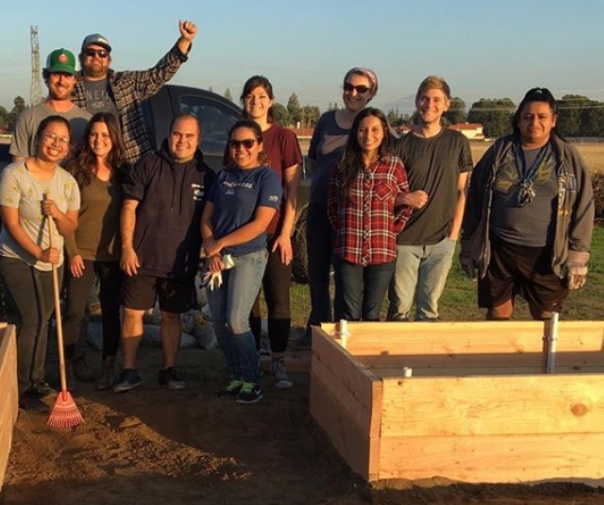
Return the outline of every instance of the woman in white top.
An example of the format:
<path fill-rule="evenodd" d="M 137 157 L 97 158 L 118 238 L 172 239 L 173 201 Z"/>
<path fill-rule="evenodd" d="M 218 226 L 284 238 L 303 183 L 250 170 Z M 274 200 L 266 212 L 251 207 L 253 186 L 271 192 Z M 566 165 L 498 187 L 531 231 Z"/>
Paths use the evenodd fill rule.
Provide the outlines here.
<path fill-rule="evenodd" d="M 77 227 L 80 196 L 75 179 L 58 164 L 68 155 L 71 135 L 68 121 L 63 117 L 55 115 L 46 118 L 41 122 L 36 134 L 37 146 L 35 155 L 7 166 L 2 172 L 0 179 L 0 210 L 3 226 L 0 236 L 0 271 L 8 294 L 13 303 L 13 310 L 9 316 L 17 326 L 17 361 L 19 407 L 28 410 L 43 411 L 49 408 L 39 399 L 53 391 L 44 380 L 48 322 L 53 310 L 52 264 L 57 266 L 61 278 L 63 261 L 63 237 L 74 232 Z M 50 244 L 50 233 L 52 233 L 52 248 Z"/>

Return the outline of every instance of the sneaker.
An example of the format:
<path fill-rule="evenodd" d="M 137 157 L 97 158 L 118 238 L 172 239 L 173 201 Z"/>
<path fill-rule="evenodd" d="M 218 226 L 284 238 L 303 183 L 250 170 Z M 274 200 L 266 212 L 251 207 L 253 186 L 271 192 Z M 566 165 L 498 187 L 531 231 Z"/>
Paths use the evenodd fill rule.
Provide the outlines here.
<path fill-rule="evenodd" d="M 271 354 L 270 344 L 267 342 L 263 340 L 260 345 L 258 352 L 260 356 L 270 356 Z"/>
<path fill-rule="evenodd" d="M 50 412 L 50 407 L 45 403 L 41 399 L 34 391 L 30 390 L 31 391 L 27 391 L 20 396 L 18 402 L 19 409 L 29 412 L 38 413 L 46 413 Z"/>
<path fill-rule="evenodd" d="M 293 387 L 293 383 L 289 377 L 283 358 L 275 361 L 271 365 L 271 373 L 273 374 L 274 382 L 275 386 L 279 389 L 288 389 Z"/>
<path fill-rule="evenodd" d="M 292 342 L 292 347 L 298 350 L 311 350 L 312 346 L 312 339 L 310 334 L 306 333 L 304 335 L 300 337 L 296 340 Z"/>
<path fill-rule="evenodd" d="M 101 372 L 99 379 L 96 385 L 96 389 L 99 391 L 106 391 L 112 388 L 115 382 L 115 373 L 113 368 L 104 367 Z"/>
<path fill-rule="evenodd" d="M 174 367 L 172 367 L 165 369 L 161 369 L 159 373 L 159 384 L 163 387 L 165 387 L 170 390 L 181 390 L 186 388 L 186 384 L 177 371 Z"/>
<path fill-rule="evenodd" d="M 241 379 L 234 379 L 232 378 L 228 385 L 219 391 L 218 390 L 217 396 L 220 398 L 236 398 L 240 392 L 244 383 Z"/>
<path fill-rule="evenodd" d="M 253 404 L 259 402 L 263 397 L 262 391 L 260 385 L 252 382 L 243 382 L 240 390 L 236 398 L 236 402 L 242 404 Z"/>
<path fill-rule="evenodd" d="M 140 385 L 143 381 L 136 369 L 123 369 L 120 373 L 116 383 L 113 387 L 112 391 L 116 393 L 125 392 L 130 390 Z"/>
<path fill-rule="evenodd" d="M 73 369 L 74 374 L 76 379 L 81 382 L 93 382 L 96 378 L 94 371 L 89 367 L 87 361 L 85 357 L 82 357 L 78 359 L 73 359 L 71 362 Z"/>
<path fill-rule="evenodd" d="M 50 386 L 47 382 L 43 381 L 36 381 L 32 387 L 29 390 L 30 393 L 37 396 L 39 398 L 43 398 L 52 394 L 56 393 L 56 390 Z"/>

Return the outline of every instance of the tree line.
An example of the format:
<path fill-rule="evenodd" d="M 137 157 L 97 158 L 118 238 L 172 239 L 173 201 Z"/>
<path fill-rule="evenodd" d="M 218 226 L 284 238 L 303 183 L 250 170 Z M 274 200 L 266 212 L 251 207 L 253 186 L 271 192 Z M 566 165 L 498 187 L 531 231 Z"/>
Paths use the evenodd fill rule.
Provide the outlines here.
<path fill-rule="evenodd" d="M 458 97 L 453 97 L 451 101 L 450 108 L 443 117 L 447 124 L 470 123 L 478 123 L 483 125 L 485 136 L 491 138 L 501 137 L 512 132 L 511 121 L 517 105 L 509 98 L 481 99 L 473 103 L 467 113 L 465 101 Z M 567 94 L 557 101 L 558 111 L 558 129 L 564 137 L 604 137 L 604 102 L 596 101 L 584 96 Z M 399 114 L 397 110 L 389 110 L 388 119 L 393 126 L 410 125 L 414 122 L 414 115 Z"/>
<path fill-rule="evenodd" d="M 517 105 L 509 98 L 481 99 L 473 103 L 467 112 L 465 100 L 453 96 L 448 112 L 443 116 L 446 124 L 471 123 L 483 124 L 485 137 L 496 138 L 512 132 L 511 120 Z M 566 137 L 604 137 L 604 103 L 580 95 L 566 94 L 558 102 L 558 130 Z M 280 124 L 287 127 L 313 128 L 320 117 L 321 112 L 319 106 L 301 104 L 296 92 L 290 95 L 286 105 L 275 102 L 273 108 L 276 121 Z M 17 117 L 26 106 L 25 100 L 19 96 L 13 100 L 13 108 L 9 111 L 0 105 L 0 125 L 12 132 Z M 396 107 L 388 111 L 387 116 L 391 126 L 412 125 L 415 119 L 415 114 L 400 113 Z M 222 95 L 228 99 L 234 101 L 230 90 L 228 87 Z M 328 110 L 337 110 L 338 103 L 329 103 Z"/>

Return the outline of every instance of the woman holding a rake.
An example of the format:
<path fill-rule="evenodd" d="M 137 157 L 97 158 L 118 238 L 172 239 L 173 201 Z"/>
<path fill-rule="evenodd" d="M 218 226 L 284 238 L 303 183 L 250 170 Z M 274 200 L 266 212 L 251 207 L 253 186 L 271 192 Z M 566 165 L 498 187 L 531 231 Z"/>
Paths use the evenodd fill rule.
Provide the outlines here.
<path fill-rule="evenodd" d="M 6 166 L 0 178 L 0 210 L 3 226 L 0 236 L 0 273 L 13 304 L 14 313 L 10 315 L 17 327 L 17 365 L 19 405 L 22 409 L 43 412 L 50 408 L 40 399 L 53 391 L 44 380 L 47 339 L 47 325 L 53 310 L 53 266 L 62 275 L 63 255 L 63 237 L 73 233 L 77 227 L 80 196 L 75 179 L 59 165 L 68 153 L 71 138 L 69 122 L 61 116 L 54 115 L 46 118 L 41 122 L 36 134 L 37 147 L 35 155 Z"/>

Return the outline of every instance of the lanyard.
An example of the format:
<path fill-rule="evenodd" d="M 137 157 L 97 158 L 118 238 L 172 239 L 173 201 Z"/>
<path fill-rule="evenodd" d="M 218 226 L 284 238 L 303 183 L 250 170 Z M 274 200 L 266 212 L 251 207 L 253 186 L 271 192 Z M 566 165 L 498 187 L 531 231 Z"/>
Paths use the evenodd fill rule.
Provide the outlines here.
<path fill-rule="evenodd" d="M 521 183 L 531 182 L 544 160 L 551 152 L 551 147 L 549 142 L 540 148 L 540 149 L 536 157 L 531 165 L 527 170 L 524 152 L 520 143 L 514 143 L 514 149 L 515 165 L 518 172 Z"/>
<path fill-rule="evenodd" d="M 525 157 L 520 143 L 514 143 L 514 152 L 515 164 L 520 180 L 517 198 L 517 206 L 522 207 L 533 200 L 536 194 L 533 184 L 533 179 L 546 158 L 550 156 L 551 150 L 550 142 L 541 147 L 536 157 L 527 171 Z"/>

